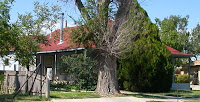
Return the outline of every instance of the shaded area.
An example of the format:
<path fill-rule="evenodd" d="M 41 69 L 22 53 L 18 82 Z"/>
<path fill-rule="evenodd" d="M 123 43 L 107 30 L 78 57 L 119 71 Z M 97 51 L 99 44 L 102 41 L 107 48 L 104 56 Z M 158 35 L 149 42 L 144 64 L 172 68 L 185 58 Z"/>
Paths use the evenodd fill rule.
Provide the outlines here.
<path fill-rule="evenodd" d="M 168 93 L 162 93 L 166 96 L 171 96 L 185 98 L 200 98 L 200 91 L 196 91 L 182 90 L 176 90 L 178 91 L 173 90 L 175 91 L 171 91 Z"/>
<path fill-rule="evenodd" d="M 131 96 L 139 98 L 147 98 L 160 99 L 167 99 L 167 98 L 160 96 L 155 96 L 143 94 L 142 93 L 140 94 L 125 94 L 122 96 Z"/>
<path fill-rule="evenodd" d="M 51 99 L 45 98 L 43 97 L 41 100 L 40 96 L 31 96 L 27 94 L 23 95 L 21 94 L 17 95 L 14 99 L 12 94 L 1 94 L 0 97 L 0 102 L 6 102 L 21 101 L 47 101 Z"/>

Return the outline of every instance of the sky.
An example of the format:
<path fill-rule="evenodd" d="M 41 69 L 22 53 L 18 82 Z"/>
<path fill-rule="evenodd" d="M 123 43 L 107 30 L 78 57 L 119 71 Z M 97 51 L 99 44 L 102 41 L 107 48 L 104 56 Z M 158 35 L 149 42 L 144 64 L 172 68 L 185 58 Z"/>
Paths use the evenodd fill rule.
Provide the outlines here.
<path fill-rule="evenodd" d="M 189 30 L 195 27 L 200 21 L 200 13 L 199 15 L 200 8 L 199 3 L 200 5 L 200 0 L 138 0 L 138 1 L 142 7 L 146 10 L 151 20 L 151 21 L 155 23 L 155 18 L 158 18 L 162 20 L 166 17 L 168 17 L 171 15 L 179 15 L 183 17 L 184 17 L 187 15 L 189 15 L 188 30 Z M 67 20 L 68 24 L 68 26 L 74 26 L 73 21 L 68 15 L 72 16 L 73 18 L 78 19 L 79 17 L 78 15 L 80 14 L 74 4 L 73 0 L 67 4 L 61 3 L 62 2 L 57 2 L 57 0 L 15 0 L 15 3 L 14 1 L 13 6 L 10 13 L 11 15 L 11 22 L 12 22 L 16 21 L 18 13 L 23 14 L 26 12 L 30 12 L 32 11 L 34 7 L 33 2 L 34 4 L 34 1 L 44 2 L 47 1 L 51 3 L 49 4 L 60 4 L 63 9 L 62 13 L 63 11 L 65 14 L 65 20 Z"/>

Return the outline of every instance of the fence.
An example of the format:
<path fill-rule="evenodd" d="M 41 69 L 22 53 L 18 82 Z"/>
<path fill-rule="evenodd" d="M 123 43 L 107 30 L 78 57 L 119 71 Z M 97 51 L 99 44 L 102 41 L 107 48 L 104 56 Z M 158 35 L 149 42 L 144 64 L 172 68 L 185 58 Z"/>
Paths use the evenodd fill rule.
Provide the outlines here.
<path fill-rule="evenodd" d="M 42 88 L 42 93 L 42 94 L 46 94 L 46 97 L 49 97 L 50 85 L 49 85 L 50 83 L 48 79 L 48 78 L 45 77 L 40 75 L 37 75 L 34 73 L 33 72 L 19 71 L 5 71 L 4 74 L 5 76 L 3 88 L 3 92 L 7 94 L 11 94 L 15 92 L 17 90 L 22 87 L 21 92 L 24 93 L 29 92 L 34 95 L 40 94 Z M 27 83 L 25 83 L 27 79 L 30 75 L 31 77 L 28 79 Z M 41 80 L 42 78 L 42 82 L 41 84 Z M 25 84 L 23 87 L 24 82 Z M 32 77 L 31 75 L 33 73 Z M 41 86 L 42 83 L 42 87 Z"/>

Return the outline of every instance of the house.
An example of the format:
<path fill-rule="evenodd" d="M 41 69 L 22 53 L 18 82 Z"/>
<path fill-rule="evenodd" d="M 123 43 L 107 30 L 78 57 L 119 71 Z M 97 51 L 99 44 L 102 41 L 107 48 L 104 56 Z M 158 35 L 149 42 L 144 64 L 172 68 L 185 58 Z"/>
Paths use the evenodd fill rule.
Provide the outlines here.
<path fill-rule="evenodd" d="M 10 51 L 8 55 L 4 57 L 0 57 L 0 71 L 26 71 L 26 68 L 25 68 L 19 64 L 19 62 L 15 60 L 15 55 L 13 51 Z M 35 69 L 35 65 L 31 65 L 30 67 L 30 71 L 33 71 Z"/>
<path fill-rule="evenodd" d="M 72 31 L 72 29 L 76 29 L 78 27 L 67 27 L 61 30 L 59 29 L 55 31 L 50 34 L 47 35 L 48 45 L 40 44 L 41 49 L 36 55 L 36 67 L 41 61 L 42 73 L 45 77 L 46 75 L 51 80 L 68 80 L 67 77 L 66 73 L 64 73 L 64 70 L 59 67 L 60 58 L 64 55 L 65 56 L 67 56 L 75 53 L 80 53 L 82 52 L 84 48 L 82 47 L 78 47 L 74 45 L 76 44 L 71 43 L 70 38 L 69 40 L 69 35 Z"/>
<path fill-rule="evenodd" d="M 200 60 L 195 60 L 197 61 L 194 61 L 190 63 L 191 67 L 190 70 L 191 68 L 191 72 L 190 72 L 193 77 L 192 84 L 195 85 L 199 85 L 200 75 L 199 77 L 200 73 Z M 184 75 L 182 74 L 188 74 L 189 73 L 187 69 L 187 67 L 189 63 L 182 65 L 181 72 L 180 74 Z"/>

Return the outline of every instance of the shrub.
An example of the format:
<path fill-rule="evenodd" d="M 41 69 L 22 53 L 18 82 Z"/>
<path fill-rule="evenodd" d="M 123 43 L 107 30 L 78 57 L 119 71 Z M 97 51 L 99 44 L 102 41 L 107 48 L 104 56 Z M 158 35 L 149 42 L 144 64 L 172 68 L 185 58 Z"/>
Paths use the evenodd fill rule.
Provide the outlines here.
<path fill-rule="evenodd" d="M 185 75 L 175 75 L 175 82 L 178 83 L 188 83 L 188 81 L 189 75 L 183 74 Z M 194 76 L 190 75 L 190 81 L 194 80 L 193 79 L 193 77 Z"/>
<path fill-rule="evenodd" d="M 96 88 L 97 80 L 97 75 L 96 64 L 94 60 L 89 57 L 88 58 L 85 51 L 84 53 L 78 54 L 74 54 L 70 56 L 62 56 L 61 59 L 61 63 L 62 67 L 65 71 L 66 73 L 70 73 L 69 76 L 73 81 L 70 85 L 77 90 L 94 90 Z"/>
<path fill-rule="evenodd" d="M 120 88 L 131 91 L 148 92 L 160 92 L 169 91 L 171 87 L 172 79 L 172 69 L 170 53 L 166 48 L 166 47 L 159 42 L 160 41 L 155 41 L 152 39 L 141 38 L 140 40 L 136 41 L 135 46 L 131 53 L 128 55 L 126 55 L 130 57 L 127 59 L 119 60 L 119 67 L 118 71 L 119 81 Z"/>

